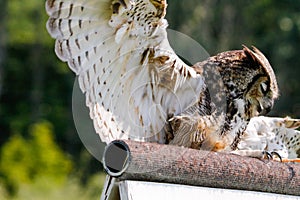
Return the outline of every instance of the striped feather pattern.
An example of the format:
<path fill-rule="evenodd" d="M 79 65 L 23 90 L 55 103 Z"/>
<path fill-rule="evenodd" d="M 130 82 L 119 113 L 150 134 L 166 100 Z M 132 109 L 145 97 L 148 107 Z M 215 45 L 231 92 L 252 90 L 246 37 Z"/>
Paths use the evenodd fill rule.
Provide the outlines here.
<path fill-rule="evenodd" d="M 47 29 L 51 36 L 56 39 L 55 52 L 62 61 L 67 62 L 71 70 L 79 76 L 80 89 L 86 94 L 86 104 L 90 110 L 90 116 L 93 120 L 96 131 L 100 136 L 101 140 L 107 143 L 115 139 L 132 139 L 142 141 L 150 141 L 165 143 L 164 127 L 168 117 L 177 114 L 197 101 L 195 94 L 199 94 L 204 86 L 202 78 L 190 67 L 183 63 L 177 56 L 169 45 L 166 32 L 167 22 L 164 18 L 166 7 L 165 0 L 154 1 L 150 0 L 46 0 L 46 11 L 50 17 L 47 23 Z"/>

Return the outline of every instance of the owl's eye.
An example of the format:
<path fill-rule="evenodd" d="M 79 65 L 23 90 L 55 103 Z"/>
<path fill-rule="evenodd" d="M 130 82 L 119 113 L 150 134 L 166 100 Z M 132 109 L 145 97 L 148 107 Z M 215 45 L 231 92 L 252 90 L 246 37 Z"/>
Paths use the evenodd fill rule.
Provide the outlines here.
<path fill-rule="evenodd" d="M 260 88 L 262 93 L 265 94 L 267 93 L 268 89 L 268 87 L 266 83 L 264 82 L 260 84 Z"/>

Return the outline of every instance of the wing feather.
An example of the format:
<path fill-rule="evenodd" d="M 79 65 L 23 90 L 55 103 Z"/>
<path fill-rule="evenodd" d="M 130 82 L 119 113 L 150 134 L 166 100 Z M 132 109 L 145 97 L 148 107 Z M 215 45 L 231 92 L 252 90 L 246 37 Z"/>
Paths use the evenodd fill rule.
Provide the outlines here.
<path fill-rule="evenodd" d="M 199 93 L 203 86 L 203 81 L 196 73 L 193 68 L 188 66 L 175 54 L 168 41 L 166 32 L 167 22 L 164 18 L 166 11 L 166 0 L 46 0 L 46 11 L 50 17 L 47 23 L 47 29 L 51 36 L 56 39 L 55 52 L 62 61 L 67 62 L 69 66 L 79 77 L 79 86 L 86 96 L 86 104 L 90 110 L 90 116 L 93 120 L 96 131 L 100 136 L 101 140 L 107 143 L 115 139 L 132 139 L 165 143 L 165 137 L 162 128 L 165 124 L 168 115 L 177 114 L 187 107 L 195 103 L 197 98 L 189 97 Z M 180 99 L 177 96 L 187 95 Z"/>

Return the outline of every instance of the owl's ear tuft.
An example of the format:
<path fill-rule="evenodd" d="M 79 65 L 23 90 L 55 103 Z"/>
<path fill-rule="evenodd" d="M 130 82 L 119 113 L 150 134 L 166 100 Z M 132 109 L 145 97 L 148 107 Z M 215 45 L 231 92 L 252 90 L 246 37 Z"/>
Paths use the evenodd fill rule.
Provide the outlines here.
<path fill-rule="evenodd" d="M 247 57 L 251 59 L 253 62 L 257 62 L 257 63 L 261 64 L 260 60 L 251 49 L 250 50 L 247 46 L 243 45 L 243 50 Z"/>
<path fill-rule="evenodd" d="M 268 60 L 267 59 L 261 51 L 256 48 L 257 47 L 252 46 L 253 50 L 253 51 L 246 46 L 245 45 L 241 45 L 243 46 L 243 49 L 244 53 L 248 56 L 246 57 L 252 58 L 250 59 L 257 63 L 264 68 L 268 70 L 266 70 L 268 73 L 271 67 Z"/>

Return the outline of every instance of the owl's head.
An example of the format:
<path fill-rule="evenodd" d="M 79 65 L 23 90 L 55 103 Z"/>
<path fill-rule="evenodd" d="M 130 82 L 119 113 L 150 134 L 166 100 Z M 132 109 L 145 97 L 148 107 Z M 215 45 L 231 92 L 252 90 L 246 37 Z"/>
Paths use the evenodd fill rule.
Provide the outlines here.
<path fill-rule="evenodd" d="M 272 68 L 265 56 L 256 48 L 254 46 L 252 51 L 245 46 L 243 50 L 248 59 L 252 60 L 253 74 L 244 93 L 243 97 L 246 102 L 246 107 L 248 108 L 245 114 L 249 119 L 255 116 L 262 115 L 266 114 L 273 108 L 274 102 L 279 96 L 279 92 L 277 84 L 276 77 Z"/>
<path fill-rule="evenodd" d="M 214 59 L 214 62 L 218 64 L 218 70 L 221 75 L 226 95 L 227 105 L 227 114 L 232 116 L 228 118 L 232 118 L 234 114 L 239 114 L 244 120 L 249 121 L 252 117 L 268 113 L 272 108 L 275 100 L 278 96 L 278 88 L 276 78 L 273 70 L 266 58 L 257 48 L 253 47 L 253 51 L 244 46 L 243 50 L 225 52 L 217 55 Z"/>
<path fill-rule="evenodd" d="M 223 52 L 195 65 L 197 72 L 205 77 L 205 82 L 209 90 L 209 96 L 213 97 L 216 108 L 226 102 L 227 116 L 228 120 L 233 119 L 234 115 L 238 115 L 244 120 L 249 121 L 252 117 L 268 113 L 272 108 L 275 100 L 276 100 L 279 94 L 276 78 L 273 70 L 270 64 L 264 55 L 257 48 L 253 47 L 253 51 L 244 46 L 243 50 L 239 50 Z M 218 90 L 214 91 L 214 88 L 219 88 Z M 226 101 L 221 100 L 226 98 Z"/>

